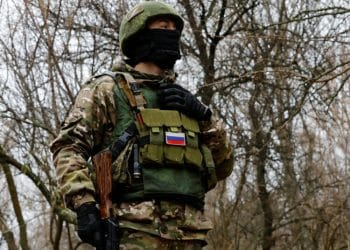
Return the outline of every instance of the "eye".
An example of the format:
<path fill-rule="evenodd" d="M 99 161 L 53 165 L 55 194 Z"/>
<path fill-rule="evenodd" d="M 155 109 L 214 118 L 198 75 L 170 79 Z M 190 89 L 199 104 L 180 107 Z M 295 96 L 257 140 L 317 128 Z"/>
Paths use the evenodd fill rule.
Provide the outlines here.
<path fill-rule="evenodd" d="M 149 24 L 148 28 L 153 29 L 165 29 L 174 30 L 176 29 L 176 25 L 175 24 L 172 20 L 166 19 L 159 19 Z"/>
<path fill-rule="evenodd" d="M 176 26 L 174 22 L 168 19 L 164 19 L 166 20 L 162 20 L 161 23 L 161 28 L 173 30 L 177 29 L 176 28 Z"/>
<path fill-rule="evenodd" d="M 167 29 L 169 26 L 168 22 L 164 20 L 162 20 L 161 22 L 160 20 L 159 26 L 160 28 Z"/>

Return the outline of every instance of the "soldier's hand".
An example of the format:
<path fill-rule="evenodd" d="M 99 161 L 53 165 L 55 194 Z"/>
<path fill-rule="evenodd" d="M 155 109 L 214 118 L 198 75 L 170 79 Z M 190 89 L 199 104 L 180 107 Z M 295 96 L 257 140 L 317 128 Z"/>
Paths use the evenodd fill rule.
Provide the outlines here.
<path fill-rule="evenodd" d="M 187 90 L 180 86 L 181 85 L 167 83 L 163 83 L 158 87 L 160 88 L 159 93 L 159 101 L 162 109 L 167 109 L 176 110 L 180 111 L 189 116 L 201 121 L 206 121 L 210 120 L 212 113 L 210 109 L 205 105 L 199 101 L 196 97 Z"/>
<path fill-rule="evenodd" d="M 99 210 L 97 208 L 95 203 L 85 203 L 80 206 L 76 209 L 77 217 L 77 231 L 79 236 L 82 241 L 90 244 L 96 247 L 98 246 L 102 246 L 103 244 L 102 236 L 101 227 L 102 226 L 99 214 Z"/>

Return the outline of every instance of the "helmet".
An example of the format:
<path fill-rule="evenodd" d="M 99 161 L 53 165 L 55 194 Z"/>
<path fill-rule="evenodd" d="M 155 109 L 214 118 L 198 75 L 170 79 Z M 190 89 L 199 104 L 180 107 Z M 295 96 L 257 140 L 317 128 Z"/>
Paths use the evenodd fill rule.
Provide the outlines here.
<path fill-rule="evenodd" d="M 153 19 L 159 17 L 168 17 L 175 22 L 176 29 L 181 32 L 184 25 L 184 21 L 174 8 L 169 5 L 159 1 L 145 1 L 133 7 L 124 17 L 121 23 L 119 34 L 119 41 L 121 50 L 124 55 L 128 56 L 127 50 L 128 42 L 132 37 L 140 31 L 146 28 L 147 24 Z"/>

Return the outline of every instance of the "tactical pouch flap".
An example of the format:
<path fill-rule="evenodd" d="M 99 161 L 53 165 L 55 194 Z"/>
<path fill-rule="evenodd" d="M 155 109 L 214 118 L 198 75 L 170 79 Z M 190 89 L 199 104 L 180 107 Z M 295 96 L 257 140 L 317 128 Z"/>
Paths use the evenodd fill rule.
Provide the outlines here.
<path fill-rule="evenodd" d="M 182 124 L 183 126 L 186 130 L 191 131 L 195 133 L 199 133 L 200 131 L 200 129 L 197 121 L 195 120 L 190 118 L 183 114 L 181 114 L 181 118 Z"/>
<path fill-rule="evenodd" d="M 147 127 L 160 127 L 164 126 L 169 127 L 180 127 L 181 125 L 181 120 L 179 112 L 173 110 L 169 110 L 149 109 L 144 109 L 140 111 L 143 119 L 143 121 Z"/>

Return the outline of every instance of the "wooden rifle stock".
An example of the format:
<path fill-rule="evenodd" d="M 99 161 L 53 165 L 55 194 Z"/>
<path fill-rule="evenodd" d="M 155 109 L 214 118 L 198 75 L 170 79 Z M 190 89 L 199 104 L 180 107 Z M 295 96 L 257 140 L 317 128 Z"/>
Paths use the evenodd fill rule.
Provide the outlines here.
<path fill-rule="evenodd" d="M 99 198 L 100 213 L 102 224 L 102 231 L 103 239 L 106 245 L 101 249 L 110 250 L 114 250 L 119 249 L 119 236 L 118 238 L 119 229 L 118 222 L 113 213 L 112 202 L 111 198 L 112 194 L 112 154 L 110 150 L 103 150 L 94 156 L 92 160 L 95 169 L 97 186 Z"/>
<path fill-rule="evenodd" d="M 100 152 L 93 157 L 93 164 L 95 169 L 97 185 L 98 192 L 99 198 L 100 211 L 101 219 L 106 219 L 111 217 L 112 201 L 111 202 L 112 186 L 112 172 L 111 174 L 112 156 L 111 151 L 105 150 Z"/>

